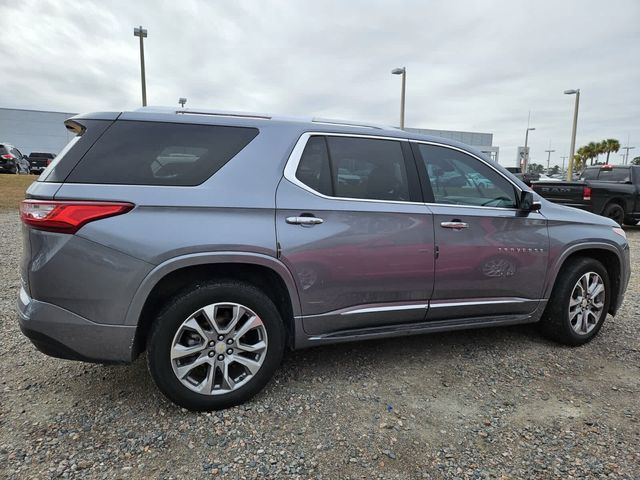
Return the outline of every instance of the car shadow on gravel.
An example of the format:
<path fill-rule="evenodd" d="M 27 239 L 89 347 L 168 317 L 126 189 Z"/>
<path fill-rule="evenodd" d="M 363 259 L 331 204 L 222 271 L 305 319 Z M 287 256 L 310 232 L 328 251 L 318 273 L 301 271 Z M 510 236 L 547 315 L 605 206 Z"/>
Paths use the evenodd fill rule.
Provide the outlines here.
<path fill-rule="evenodd" d="M 354 342 L 322 346 L 296 351 L 286 351 L 282 364 L 266 389 L 253 400 L 260 402 L 280 395 L 279 391 L 292 388 L 298 391 L 313 388 L 313 379 L 324 378 L 347 378 L 361 376 L 363 371 L 374 371 L 385 377 L 392 377 L 396 369 L 424 368 L 425 363 L 445 369 L 447 362 L 454 357 L 465 360 L 480 360 L 488 352 L 496 352 L 509 356 L 546 346 L 552 348 L 564 348 L 546 340 L 539 335 L 534 324 L 522 326 L 487 328 L 444 333 L 424 334 L 405 337 Z M 146 355 L 142 354 L 133 364 L 124 366 L 118 365 L 83 365 L 76 376 L 85 380 L 71 383 L 70 389 L 80 402 L 88 396 L 103 396 L 106 402 L 128 403 L 128 407 L 134 410 L 164 407 L 177 409 L 157 391 L 147 370 Z"/>

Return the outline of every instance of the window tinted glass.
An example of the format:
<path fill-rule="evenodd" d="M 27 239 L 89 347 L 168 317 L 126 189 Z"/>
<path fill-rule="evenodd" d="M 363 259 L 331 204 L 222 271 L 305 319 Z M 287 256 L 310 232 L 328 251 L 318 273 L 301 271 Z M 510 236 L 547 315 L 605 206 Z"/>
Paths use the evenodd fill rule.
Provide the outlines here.
<path fill-rule="evenodd" d="M 444 147 L 420 144 L 419 149 L 424 160 L 434 197 L 435 203 L 513 208 L 517 206 L 515 190 L 511 183 L 492 169 L 480 161 L 461 152 Z"/>
<path fill-rule="evenodd" d="M 252 128 L 149 122 L 116 121 L 90 149 L 65 181 L 73 183 L 94 183 L 191 186 L 201 184 L 223 166 L 251 141 L 258 133 L 257 129 Z"/>
<path fill-rule="evenodd" d="M 599 169 L 585 169 L 582 173 L 580 177 L 583 180 L 590 180 L 597 179 L 598 175 Z"/>
<path fill-rule="evenodd" d="M 410 201 L 405 164 L 400 142 L 387 140 L 341 137 L 329 137 L 327 139 L 331 164 L 334 195 L 338 197 L 385 200 L 404 201 Z"/>
<path fill-rule="evenodd" d="M 614 168 L 610 170 L 600 170 L 600 174 L 597 180 L 604 181 L 621 182 L 625 182 L 630 181 L 631 177 L 630 168 Z"/>
<path fill-rule="evenodd" d="M 314 136 L 309 139 L 302 156 L 296 172 L 296 177 L 303 183 L 318 192 L 328 196 L 332 196 L 331 176 L 329 166 L 329 160 L 327 151 L 325 138 L 320 136 Z"/>

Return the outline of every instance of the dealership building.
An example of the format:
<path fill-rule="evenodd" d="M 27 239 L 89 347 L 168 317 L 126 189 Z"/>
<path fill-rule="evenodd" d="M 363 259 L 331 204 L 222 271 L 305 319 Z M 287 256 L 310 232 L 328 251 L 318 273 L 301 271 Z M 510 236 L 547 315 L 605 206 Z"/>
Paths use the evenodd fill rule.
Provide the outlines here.
<path fill-rule="evenodd" d="M 4 108 L 0 108 L 0 143 L 6 142 L 18 148 L 22 153 L 27 155 L 32 152 L 42 152 L 59 153 L 72 137 L 74 135 L 66 129 L 63 122 L 76 114 L 68 112 L 47 111 Z M 494 160 L 498 160 L 499 147 L 492 145 L 493 134 L 489 133 L 466 132 L 428 129 L 406 128 L 407 131 L 451 139 L 473 146 Z"/>

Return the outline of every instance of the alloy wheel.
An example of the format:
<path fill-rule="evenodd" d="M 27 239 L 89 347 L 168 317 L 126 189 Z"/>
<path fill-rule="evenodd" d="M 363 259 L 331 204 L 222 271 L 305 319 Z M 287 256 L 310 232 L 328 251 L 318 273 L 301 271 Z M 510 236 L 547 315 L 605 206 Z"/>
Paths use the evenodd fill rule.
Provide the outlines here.
<path fill-rule="evenodd" d="M 237 390 L 251 380 L 261 367 L 265 359 L 268 346 L 267 334 L 263 321 L 254 311 L 243 305 L 231 302 L 210 304 L 200 309 L 185 319 L 178 329 L 173 339 L 170 353 L 173 372 L 181 383 L 191 390 L 204 395 L 221 395 Z"/>
<path fill-rule="evenodd" d="M 569 303 L 569 321 L 574 332 L 580 335 L 587 335 L 596 327 L 601 317 L 605 302 L 606 291 L 603 279 L 596 272 L 587 272 L 580 277 L 573 289 Z"/>

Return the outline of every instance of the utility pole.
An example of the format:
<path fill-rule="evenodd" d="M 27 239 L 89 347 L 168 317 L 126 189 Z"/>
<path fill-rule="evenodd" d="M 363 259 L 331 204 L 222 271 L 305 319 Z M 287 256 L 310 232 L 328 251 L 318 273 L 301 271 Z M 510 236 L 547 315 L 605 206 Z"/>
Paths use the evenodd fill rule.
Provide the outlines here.
<path fill-rule="evenodd" d="M 533 127 L 528 127 L 526 130 L 525 138 L 524 153 L 524 160 L 522 168 L 522 173 L 527 173 L 528 166 L 529 162 L 529 154 L 528 141 L 529 131 L 532 131 L 536 129 Z"/>
<path fill-rule="evenodd" d="M 565 165 L 565 160 L 569 157 L 567 156 L 563 156 L 559 157 L 562 159 L 562 170 L 564 173 Z"/>
<path fill-rule="evenodd" d="M 624 165 L 627 165 L 628 163 L 629 154 L 629 150 L 635 149 L 635 146 L 629 146 L 627 143 L 627 146 L 621 147 L 621 150 L 625 150 L 626 152 L 625 151 Z"/>
<path fill-rule="evenodd" d="M 548 153 L 547 168 L 547 173 L 549 172 L 550 164 L 550 157 L 551 153 L 555 152 L 555 150 L 549 149 L 544 151 Z"/>
<path fill-rule="evenodd" d="M 141 26 L 134 28 L 134 36 L 138 36 L 140 39 L 140 56 L 141 72 L 142 94 L 142 105 L 147 106 L 146 85 L 145 67 L 144 58 L 144 53 L 143 38 L 147 38 L 147 30 Z"/>

